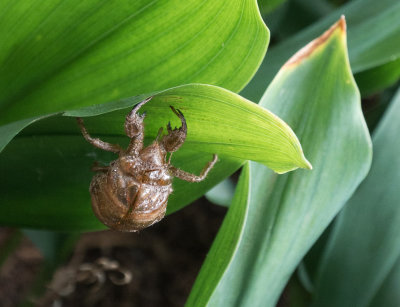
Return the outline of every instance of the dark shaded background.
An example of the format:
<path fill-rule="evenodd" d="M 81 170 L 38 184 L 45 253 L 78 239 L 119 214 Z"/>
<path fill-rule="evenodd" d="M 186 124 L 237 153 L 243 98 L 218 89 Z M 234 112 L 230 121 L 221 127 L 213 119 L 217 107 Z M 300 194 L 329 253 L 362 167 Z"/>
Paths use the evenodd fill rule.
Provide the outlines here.
<path fill-rule="evenodd" d="M 43 294 L 38 298 L 33 297 L 32 291 L 39 283 L 37 277 L 44 261 L 40 251 L 25 237 L 18 243 L 18 247 L 5 261 L 0 269 L 0 307 L 17 306 L 24 301 L 43 306 L 50 306 L 57 300 L 63 306 L 183 306 L 190 292 L 192 286 L 226 212 L 226 208 L 210 204 L 204 197 L 179 212 L 166 217 L 159 223 L 138 233 L 121 233 L 113 231 L 103 231 L 84 234 L 79 240 L 72 254 L 65 265 L 58 268 L 51 284 L 47 282 L 41 285 Z M 47 287 L 53 287 L 67 278 L 68 273 L 75 272 L 82 263 L 93 263 L 100 257 L 118 261 L 121 268 L 128 270 L 133 275 L 130 284 L 119 286 L 115 285 L 108 279 L 99 287 L 94 284 L 81 282 L 76 283 L 74 291 L 62 298 Z M 5 243 L 15 230 L 3 227 L 0 231 L 0 249 L 4 248 Z"/>

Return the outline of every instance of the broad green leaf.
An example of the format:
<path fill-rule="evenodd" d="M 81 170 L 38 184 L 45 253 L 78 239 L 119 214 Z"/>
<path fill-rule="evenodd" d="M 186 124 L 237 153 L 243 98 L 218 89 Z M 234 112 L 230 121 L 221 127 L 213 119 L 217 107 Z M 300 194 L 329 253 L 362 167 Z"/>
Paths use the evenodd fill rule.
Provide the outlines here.
<path fill-rule="evenodd" d="M 118 99 L 156 91 L 187 83 L 198 82 L 217 85 L 236 92 L 242 89 L 256 71 L 265 53 L 269 38 L 269 33 L 260 16 L 256 0 L 225 0 L 221 1 L 201 0 L 178 1 L 174 0 L 148 1 L 144 0 L 123 2 L 115 1 L 76 0 L 32 1 L 17 1 L 8 0 L 0 2 L 0 100 L 1 124 L 81 107 L 113 101 Z"/>
<path fill-rule="evenodd" d="M 211 306 L 274 306 L 289 277 L 306 252 L 341 208 L 367 173 L 371 159 L 371 147 L 369 135 L 361 111 L 359 94 L 350 70 L 346 49 L 345 23 L 343 18 L 329 30 L 297 53 L 280 71 L 268 88 L 260 104 L 272 110 L 288 121 L 300 137 L 306 154 L 310 157 L 313 165 L 313 171 L 298 171 L 283 175 L 277 175 L 258 163 L 250 162 L 248 188 L 249 192 L 246 201 L 242 201 L 243 211 L 247 212 L 244 224 L 235 226 L 240 228 L 240 235 L 229 237 L 229 232 L 233 232 L 233 227 L 224 230 L 227 234 L 218 234 L 237 244 L 233 254 L 223 250 L 207 261 L 212 262 L 219 258 L 231 259 L 217 285 L 214 289 L 210 298 L 208 290 L 201 299 Z M 211 273 L 207 274 L 202 270 L 198 278 L 200 281 L 205 273 L 212 280 L 218 278 Z M 193 293 L 202 293 L 201 284 L 195 283 Z"/>
<path fill-rule="evenodd" d="M 8 225 L 66 230 L 70 229 L 79 230 L 97 229 L 101 227 L 91 212 L 88 188 L 93 173 L 89 170 L 94 161 L 106 164 L 117 157 L 113 154 L 96 149 L 84 140 L 80 133 L 75 119 L 69 116 L 84 116 L 97 113 L 102 115 L 84 119 L 89 132 L 110 142 L 126 145 L 128 138 L 124 136 L 124 120 L 131 107 L 107 113 L 110 103 L 80 110 L 65 112 L 68 116 L 48 118 L 34 124 L 9 144 L 0 156 L 0 172 L 7 175 L 0 178 L 0 224 Z M 248 158 L 261 162 L 279 172 L 286 172 L 299 167 L 309 168 L 310 164 L 304 157 L 300 144 L 292 130 L 281 120 L 270 112 L 236 94 L 214 86 L 194 84 L 179 87 L 157 94 L 140 112 L 146 112 L 145 132 L 149 142 L 154 140 L 159 128 L 171 121 L 172 126 L 180 126 L 179 120 L 171 111 L 169 106 L 173 105 L 182 111 L 187 121 L 188 133 L 185 143 L 180 150 L 173 155 L 172 164 L 190 172 L 198 173 L 211 158 L 211 153 L 217 153 L 220 160 L 205 181 L 200 183 L 189 183 L 179 180 L 174 180 L 174 192 L 169 198 L 168 212 L 173 212 L 204 194 L 207 190 L 232 173 Z M 125 107 L 136 104 L 141 97 L 135 97 L 124 101 Z"/>
<path fill-rule="evenodd" d="M 390 278 L 399 281 L 398 272 L 392 272 L 400 258 L 400 210 L 399 206 L 400 192 L 398 185 L 400 178 L 400 142 L 398 136 L 400 128 L 400 90 L 395 98 L 375 132 L 373 137 L 374 155 L 371 170 L 367 177 L 350 200 L 336 222 L 329 240 L 318 271 L 315 296 L 315 306 L 400 306 L 400 298 L 397 294 L 397 302 L 386 304 L 387 296 L 385 287 L 392 287 Z M 397 293 L 399 284 L 397 283 Z M 374 299 L 376 295 L 380 297 Z"/>
<path fill-rule="evenodd" d="M 400 46 L 399 42 L 400 32 L 400 2 L 397 0 L 383 0 L 377 5 L 375 0 L 355 0 L 338 9 L 316 23 L 274 47 L 270 49 L 263 63 L 254 77 L 247 87 L 243 90 L 242 95 L 253 101 L 258 101 L 264 91 L 266 85 L 274 76 L 280 68 L 294 52 L 320 33 L 336 20 L 343 14 L 346 18 L 348 26 L 348 45 L 350 62 L 353 73 L 360 73 L 386 64 L 400 58 Z"/>
<path fill-rule="evenodd" d="M 169 121 L 177 126 L 181 125 L 179 119 L 171 112 L 170 107 L 172 105 L 181 110 L 190 126 L 185 144 L 182 148 L 197 151 L 212 153 L 216 152 L 243 160 L 253 160 L 263 163 L 278 173 L 284 173 L 300 167 L 307 168 L 311 167 L 305 158 L 297 138 L 291 129 L 281 120 L 277 116 L 236 94 L 221 88 L 209 85 L 193 84 L 176 87 L 156 94 L 140 111 L 146 113 L 146 136 L 156 138 L 159 128 Z M 65 112 L 64 116 L 83 117 L 91 115 L 103 115 L 92 119 L 93 123 L 90 129 L 91 133 L 106 135 L 125 135 L 124 128 L 125 117 L 134 104 L 149 96 L 135 97 L 111 104 L 104 104 Z M 60 120 L 56 118 L 50 122 L 42 123 L 28 130 L 27 134 L 45 133 L 50 131 L 58 134 L 77 133 L 77 124 L 69 125 L 60 124 Z M 109 111 L 122 106 L 126 107 L 111 113 Z"/>

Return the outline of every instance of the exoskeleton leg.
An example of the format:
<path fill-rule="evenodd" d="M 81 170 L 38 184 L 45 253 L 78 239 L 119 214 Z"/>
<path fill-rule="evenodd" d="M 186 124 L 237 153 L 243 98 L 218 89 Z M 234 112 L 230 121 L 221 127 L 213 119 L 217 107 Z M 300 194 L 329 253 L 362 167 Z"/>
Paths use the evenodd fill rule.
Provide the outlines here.
<path fill-rule="evenodd" d="M 104 150 L 116 153 L 118 153 L 123 150 L 122 149 L 119 145 L 115 144 L 111 144 L 103 141 L 97 138 L 95 138 L 91 137 L 87 131 L 83 121 L 82 118 L 77 117 L 77 121 L 79 126 L 84 137 L 88 142 L 94 146 Z"/>
<path fill-rule="evenodd" d="M 186 138 L 187 134 L 187 125 L 184 116 L 180 110 L 176 109 L 172 106 L 170 106 L 171 110 L 180 118 L 182 124 L 183 125 L 179 128 L 172 129 L 170 123 L 168 123 L 167 128 L 168 134 L 163 136 L 160 142 L 166 151 L 171 153 L 177 151 L 183 144 Z"/>
<path fill-rule="evenodd" d="M 218 157 L 215 153 L 212 160 L 208 162 L 206 166 L 204 167 L 199 176 L 189 173 L 174 167 L 175 166 L 170 166 L 170 170 L 174 176 L 186 181 L 191 182 L 199 182 L 204 180 L 209 172 L 213 167 L 217 161 Z"/>
<path fill-rule="evenodd" d="M 127 135 L 131 140 L 127 150 L 127 152 L 134 154 L 138 154 L 138 152 L 142 149 L 143 145 L 144 133 L 144 125 L 143 121 L 145 117 L 145 114 L 141 115 L 137 114 L 138 110 L 145 104 L 153 98 L 149 97 L 142 101 L 133 108 L 126 118 L 125 125 L 125 131 Z"/>
<path fill-rule="evenodd" d="M 109 168 L 109 166 L 104 166 L 98 165 L 100 164 L 96 161 L 95 161 L 92 166 L 91 170 L 95 172 L 108 172 Z"/>

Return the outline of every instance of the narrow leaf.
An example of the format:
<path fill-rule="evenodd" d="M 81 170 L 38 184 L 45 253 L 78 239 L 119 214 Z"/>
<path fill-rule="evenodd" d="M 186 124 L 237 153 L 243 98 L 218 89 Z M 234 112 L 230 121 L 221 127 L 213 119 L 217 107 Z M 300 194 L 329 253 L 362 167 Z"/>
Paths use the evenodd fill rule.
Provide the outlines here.
<path fill-rule="evenodd" d="M 247 162 L 243 167 L 232 203 L 218 234 L 215 240 L 198 277 L 188 300 L 186 306 L 206 306 L 209 298 L 213 293 L 225 271 L 237 250 L 238 246 L 238 242 L 240 242 L 241 230 L 246 222 L 248 210 L 249 192 L 249 166 Z"/>

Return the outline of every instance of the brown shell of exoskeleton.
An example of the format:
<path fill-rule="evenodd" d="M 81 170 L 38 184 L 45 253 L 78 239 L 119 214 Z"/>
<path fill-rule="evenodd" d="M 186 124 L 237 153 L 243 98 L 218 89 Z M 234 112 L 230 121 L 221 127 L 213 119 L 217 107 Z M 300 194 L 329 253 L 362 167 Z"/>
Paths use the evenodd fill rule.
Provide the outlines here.
<path fill-rule="evenodd" d="M 182 113 L 171 106 L 172 111 L 180 118 L 183 126 L 172 130 L 169 123 L 167 127 L 168 134 L 161 137 L 163 129 L 161 127 L 155 142 L 143 149 L 144 130 L 143 115 L 136 114 L 141 106 L 151 100 L 151 97 L 137 104 L 127 116 L 125 124 L 126 134 L 132 139 L 127 149 L 123 150 L 120 146 L 104 142 L 89 135 L 81 118 L 77 118 L 82 133 L 86 140 L 96 147 L 120 154 L 119 158 L 106 166 L 94 166 L 93 170 L 97 172 L 90 183 L 90 190 L 93 210 L 98 219 L 110 228 L 121 231 L 137 231 L 147 227 L 161 220 L 165 214 L 169 195 L 173 192 L 172 181 L 173 177 L 192 182 L 198 182 L 204 180 L 208 173 L 217 161 L 218 156 L 214 155 L 212 160 L 206 165 L 199 176 L 191 174 L 174 167 L 170 163 L 172 153 L 179 149 L 185 141 L 187 130 L 186 122 Z M 170 154 L 167 161 L 167 152 Z"/>

